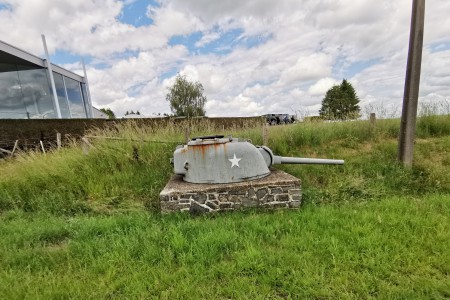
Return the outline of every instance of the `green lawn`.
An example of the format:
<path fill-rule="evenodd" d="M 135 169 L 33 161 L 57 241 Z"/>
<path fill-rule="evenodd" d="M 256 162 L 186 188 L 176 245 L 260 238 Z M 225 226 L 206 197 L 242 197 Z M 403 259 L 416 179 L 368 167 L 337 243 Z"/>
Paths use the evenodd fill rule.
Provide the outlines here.
<path fill-rule="evenodd" d="M 194 298 L 200 299 L 291 298 L 375 298 L 436 299 L 450 297 L 450 195 L 430 195 L 419 199 L 390 197 L 379 201 L 320 206 L 307 205 L 298 211 L 246 212 L 223 214 L 213 217 L 192 218 L 180 215 L 158 217 L 147 213 L 133 213 L 110 216 L 80 216 L 68 218 L 45 215 L 28 216 L 24 213 L 10 212 L 3 215 L 0 221 L 0 248 L 2 268 L 0 272 L 0 298 L 8 299 L 39 298 Z"/>

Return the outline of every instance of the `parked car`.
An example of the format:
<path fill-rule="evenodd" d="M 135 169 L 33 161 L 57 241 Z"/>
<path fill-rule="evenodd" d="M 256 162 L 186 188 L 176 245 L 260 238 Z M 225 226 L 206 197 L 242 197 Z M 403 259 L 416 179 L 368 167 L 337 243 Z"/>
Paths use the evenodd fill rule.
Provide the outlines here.
<path fill-rule="evenodd" d="M 296 119 L 295 118 L 293 115 L 285 114 L 267 114 L 262 116 L 266 118 L 266 122 L 270 125 L 290 124 L 294 123 Z"/>

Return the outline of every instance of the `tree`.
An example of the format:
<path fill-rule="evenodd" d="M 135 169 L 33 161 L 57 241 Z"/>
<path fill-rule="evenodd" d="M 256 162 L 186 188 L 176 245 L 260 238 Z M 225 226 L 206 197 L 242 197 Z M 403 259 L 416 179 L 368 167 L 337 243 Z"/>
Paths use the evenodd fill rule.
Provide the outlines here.
<path fill-rule="evenodd" d="M 115 119 L 116 117 L 113 111 L 109 108 L 101 108 L 100 111 L 101 111 L 107 115 L 109 119 Z"/>
<path fill-rule="evenodd" d="M 360 115 L 360 108 L 358 105 L 359 99 L 352 85 L 345 79 L 343 79 L 342 84 L 334 86 L 327 91 L 325 96 L 322 102 L 322 106 L 319 112 L 321 117 L 328 120 L 333 119 L 345 120 L 348 119 L 357 119 Z"/>
<path fill-rule="evenodd" d="M 203 94 L 204 90 L 202 84 L 199 82 L 191 82 L 187 80 L 185 76 L 178 74 L 176 78 L 175 82 L 173 86 L 168 88 L 169 91 L 166 95 L 166 99 L 170 104 L 171 111 L 173 112 L 174 116 L 185 116 L 187 117 L 204 116 L 205 112 L 204 108 L 207 98 Z"/>

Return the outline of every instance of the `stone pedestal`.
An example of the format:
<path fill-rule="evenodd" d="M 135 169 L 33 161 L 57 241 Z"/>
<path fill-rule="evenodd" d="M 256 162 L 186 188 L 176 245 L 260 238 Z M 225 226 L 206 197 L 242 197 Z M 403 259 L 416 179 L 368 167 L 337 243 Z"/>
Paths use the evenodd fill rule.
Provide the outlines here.
<path fill-rule="evenodd" d="M 251 208 L 260 208 L 269 209 L 282 208 L 295 209 L 300 207 L 301 201 L 301 183 L 299 179 L 291 175 L 279 170 L 273 169 L 269 176 L 259 179 L 245 182 L 226 184 L 196 184 L 184 182 L 181 176 L 174 174 L 160 194 L 160 204 L 162 213 L 179 212 L 188 212 L 195 214 Z"/>

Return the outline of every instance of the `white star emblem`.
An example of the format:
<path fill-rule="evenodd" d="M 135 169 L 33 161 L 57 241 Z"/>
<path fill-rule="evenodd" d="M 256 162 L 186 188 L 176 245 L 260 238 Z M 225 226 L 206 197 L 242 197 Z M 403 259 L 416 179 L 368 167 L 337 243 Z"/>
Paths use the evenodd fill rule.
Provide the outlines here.
<path fill-rule="evenodd" d="M 234 157 L 231 159 L 227 159 L 232 163 L 231 168 L 233 168 L 235 166 L 240 167 L 239 165 L 239 161 L 243 158 L 236 158 L 236 156 L 234 153 Z"/>

